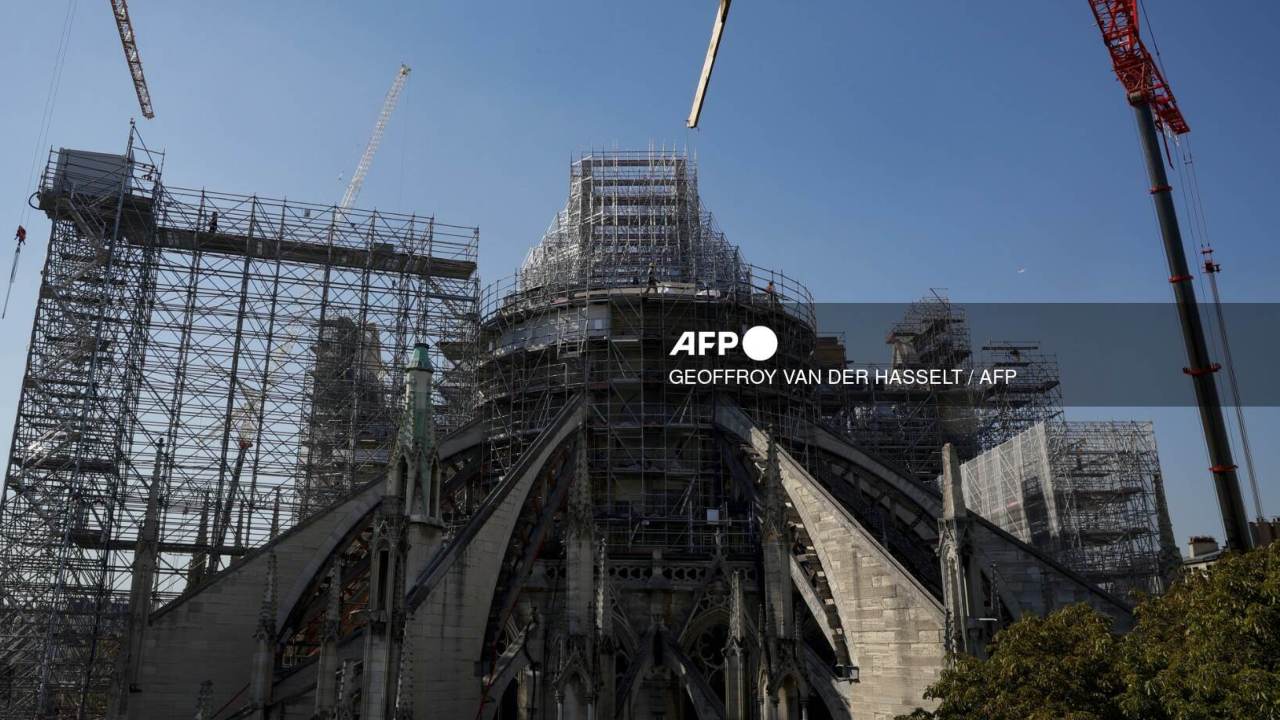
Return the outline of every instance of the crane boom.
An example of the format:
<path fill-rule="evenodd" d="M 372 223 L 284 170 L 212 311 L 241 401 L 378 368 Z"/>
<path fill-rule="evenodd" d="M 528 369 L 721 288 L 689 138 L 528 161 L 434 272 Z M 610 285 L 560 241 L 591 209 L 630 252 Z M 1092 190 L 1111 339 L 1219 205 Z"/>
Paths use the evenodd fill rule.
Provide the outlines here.
<path fill-rule="evenodd" d="M 1176 101 L 1153 56 L 1147 51 L 1139 32 L 1137 0 L 1090 0 L 1090 5 L 1111 57 L 1115 73 L 1129 95 L 1141 95 L 1151 107 L 1159 123 L 1172 134 L 1179 135 L 1189 132 L 1189 127 L 1177 105 Z"/>
<path fill-rule="evenodd" d="M 1160 143 L 1160 128 L 1176 136 L 1190 131 L 1170 89 L 1151 55 L 1147 51 L 1138 33 L 1138 0 L 1089 0 L 1110 54 L 1117 77 L 1125 88 L 1128 101 L 1134 110 L 1150 185 L 1148 190 L 1154 202 L 1176 306 L 1189 366 L 1182 369 L 1192 380 L 1225 532 L 1227 547 L 1237 551 L 1249 550 L 1252 541 L 1222 408 L 1214 376 L 1221 366 L 1211 360 L 1172 195 Z"/>
<path fill-rule="evenodd" d="M 145 118 L 152 120 L 155 116 L 148 87 L 145 78 L 133 28 L 129 15 L 126 0 L 110 0 L 126 60 L 132 77 L 141 111 Z"/>
<path fill-rule="evenodd" d="M 379 145 L 390 117 L 394 110 L 411 70 L 407 65 L 401 64 L 391 87 L 385 99 L 371 137 L 358 164 L 339 206 L 342 209 L 348 209 L 355 202 Z"/>

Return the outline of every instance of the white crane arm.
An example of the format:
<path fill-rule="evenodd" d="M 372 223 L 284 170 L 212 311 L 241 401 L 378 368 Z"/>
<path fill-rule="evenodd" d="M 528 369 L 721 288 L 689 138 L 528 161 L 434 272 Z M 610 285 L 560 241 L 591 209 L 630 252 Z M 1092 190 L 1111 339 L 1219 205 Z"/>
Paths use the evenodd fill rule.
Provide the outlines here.
<path fill-rule="evenodd" d="M 132 77 L 142 114 L 145 118 L 150 119 L 154 118 L 154 113 L 149 92 L 136 43 L 135 35 L 129 15 L 126 0 L 110 0 L 126 60 Z"/>
<path fill-rule="evenodd" d="M 410 73 L 410 68 L 403 64 L 399 67 L 394 81 L 385 99 L 372 135 L 358 164 L 339 206 L 343 210 L 350 208 L 358 196 L 363 183 L 382 138 L 387 124 Z"/>

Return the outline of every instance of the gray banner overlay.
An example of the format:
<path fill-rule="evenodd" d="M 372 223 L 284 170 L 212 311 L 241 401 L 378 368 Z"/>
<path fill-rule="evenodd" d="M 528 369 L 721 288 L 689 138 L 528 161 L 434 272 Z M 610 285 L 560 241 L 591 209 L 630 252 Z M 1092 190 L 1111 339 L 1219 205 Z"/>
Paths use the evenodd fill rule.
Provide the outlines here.
<path fill-rule="evenodd" d="M 1175 306 L 1170 303 L 1081 303 L 1077 304 L 951 303 L 956 315 L 967 325 L 971 346 L 970 367 L 982 367 L 989 346 L 1038 344 L 1040 352 L 1057 361 L 1064 406 L 1085 407 L 1195 406 L 1192 384 L 1182 369 L 1188 364 Z M 1243 406 L 1280 406 L 1280 369 L 1274 359 L 1280 356 L 1280 304 L 1236 303 L 1222 306 Z M 820 334 L 842 337 L 850 367 L 889 368 L 893 352 L 888 337 L 909 307 L 905 304 L 818 303 L 815 308 Z M 1217 316 L 1210 307 L 1201 307 L 1213 361 L 1226 365 L 1218 332 Z M 1223 404 L 1232 405 L 1225 367 L 1215 374 Z"/>

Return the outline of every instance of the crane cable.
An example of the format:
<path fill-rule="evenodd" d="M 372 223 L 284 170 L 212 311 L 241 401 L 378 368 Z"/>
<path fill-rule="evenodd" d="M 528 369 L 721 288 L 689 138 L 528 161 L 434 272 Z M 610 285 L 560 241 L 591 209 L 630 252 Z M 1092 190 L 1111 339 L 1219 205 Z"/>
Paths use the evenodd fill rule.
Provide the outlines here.
<path fill-rule="evenodd" d="M 1198 264 L 1197 273 L 1202 288 L 1207 287 L 1214 313 L 1207 315 L 1207 323 L 1214 332 L 1210 333 L 1214 351 L 1221 359 L 1233 405 L 1236 427 L 1257 519 L 1264 519 L 1260 488 L 1257 480 L 1254 461 L 1248 435 L 1238 379 L 1230 346 L 1221 296 L 1217 281 L 1218 265 L 1213 262 L 1213 251 L 1209 236 L 1193 153 L 1188 138 L 1181 146 L 1181 168 L 1177 169 L 1181 182 L 1184 204 L 1188 210 L 1192 234 L 1198 245 L 1197 253 L 1203 260 Z"/>
<path fill-rule="evenodd" d="M 22 245 L 21 240 L 16 246 L 11 268 L 11 272 L 8 283 L 3 307 L 0 311 L 0 320 L 7 316 L 7 308 L 15 279 L 21 252 Z M 19 224 L 19 232 L 20 236 L 24 231 L 23 226 Z"/>
<path fill-rule="evenodd" d="M 35 182 L 40 154 L 47 141 L 64 67 L 72 29 L 79 0 L 69 0 L 63 19 L 63 23 L 47 90 L 36 141 L 33 150 L 28 175 L 27 187 L 31 187 Z M 22 243 L 20 239 L 16 245 L 3 307 L 0 311 L 0 320 L 7 316 L 7 310 L 21 254 Z M 31 204 L 26 201 L 20 215 L 18 236 L 25 236 L 24 228 L 30 218 Z"/>
<path fill-rule="evenodd" d="M 1175 163 L 1170 153 L 1168 162 L 1180 180 L 1179 184 L 1189 222 L 1190 236 L 1197 247 L 1190 248 L 1192 257 L 1199 256 L 1205 259 L 1197 264 L 1197 279 L 1202 289 L 1208 285 L 1214 311 L 1203 318 L 1210 330 L 1208 339 L 1214 355 L 1222 358 L 1235 415 L 1235 431 L 1239 437 L 1257 520 L 1264 520 L 1260 491 L 1247 430 L 1238 381 L 1230 348 L 1220 294 L 1216 279 L 1218 268 L 1212 261 L 1212 248 L 1189 135 L 1173 135 L 1173 144 L 1178 150 L 1180 162 Z M 1162 59 L 1157 39 L 1143 0 L 1136 1 L 1152 44 L 1155 62 L 1163 74 Z M 1167 155 L 1170 134 L 1164 132 Z M 1230 430 L 1232 419 L 1228 416 L 1226 420 Z"/>

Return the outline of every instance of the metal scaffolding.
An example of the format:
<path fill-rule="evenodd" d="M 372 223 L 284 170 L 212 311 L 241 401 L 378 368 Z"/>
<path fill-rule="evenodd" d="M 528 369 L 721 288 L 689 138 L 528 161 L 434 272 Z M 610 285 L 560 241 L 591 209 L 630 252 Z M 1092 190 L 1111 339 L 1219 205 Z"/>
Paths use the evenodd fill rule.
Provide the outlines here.
<path fill-rule="evenodd" d="M 822 405 L 824 419 L 830 426 L 850 436 L 862 448 L 922 482 L 932 482 L 941 470 L 940 449 L 944 443 L 953 442 L 963 456 L 971 457 L 975 451 L 977 422 L 972 395 L 966 388 L 953 387 L 892 385 L 883 383 L 825 386 Z M 901 320 L 893 326 L 885 339 L 891 350 L 890 369 L 968 369 L 972 363 L 969 332 L 964 309 L 936 290 L 930 296 L 908 305 Z M 834 337 L 828 340 L 829 352 L 819 358 L 831 367 L 846 365 L 843 342 Z M 859 365 L 873 371 L 885 366 L 871 364 Z"/>
<path fill-rule="evenodd" d="M 1162 539 L 1161 524 L 1169 522 L 1163 503 L 1159 462 L 1151 423 L 1126 421 L 1069 422 L 1057 421 L 1041 422 L 963 465 L 965 505 L 1021 539 L 1054 555 L 1060 562 L 1102 587 L 1122 595 L 1137 591 L 1161 593 L 1170 581 L 1168 555 L 1178 553 L 1170 538 Z"/>
<path fill-rule="evenodd" d="M 570 199 L 550 224 L 541 242 L 530 250 L 518 275 L 524 288 L 584 288 L 636 286 L 647 283 L 651 265 L 657 283 L 679 282 L 700 285 L 700 289 L 731 288 L 747 270 L 737 248 L 727 242 L 710 214 L 701 208 L 697 190 L 696 163 L 682 153 L 662 150 L 641 151 L 615 151 L 585 154 L 570 166 Z"/>
<path fill-rule="evenodd" d="M 1056 357 L 1043 351 L 1037 341 L 993 341 L 983 346 L 978 365 L 981 369 L 1015 371 L 1017 376 L 1010 381 L 989 385 L 975 385 L 971 387 L 977 412 L 976 447 L 980 450 L 987 450 L 997 446 L 1038 423 L 1062 419 L 1063 412 L 1059 370 Z"/>
<path fill-rule="evenodd" d="M 668 379 L 673 368 L 734 367 L 735 358 L 674 358 L 669 353 L 681 331 L 743 330 L 756 325 L 768 325 L 778 334 L 778 355 L 753 367 L 804 367 L 809 362 L 816 324 L 812 299 L 805 288 L 782 273 L 749 266 L 699 203 L 695 165 L 683 152 L 649 151 L 586 153 L 571 164 L 569 200 L 516 275 L 487 287 L 482 296 L 481 347 L 486 358 L 479 367 L 480 418 L 486 434 L 485 475 L 469 493 L 477 499 L 509 468 L 568 398 L 583 392 L 590 408 L 588 462 L 595 491 L 597 523 L 606 534 L 611 553 L 650 548 L 691 551 L 749 547 L 754 534 L 744 488 L 734 490 L 712 420 L 717 392 L 731 393 L 746 410 L 784 437 L 797 438 L 816 416 L 810 390 L 798 385 L 718 387 L 676 385 Z"/>
<path fill-rule="evenodd" d="M 446 430 L 470 416 L 476 331 L 478 230 L 438 223 L 431 217 L 354 210 L 163 186 L 161 182 L 162 158 L 132 133 L 123 156 L 65 150 L 53 152 L 36 197 L 53 224 L 18 409 L 0 520 L 0 718 L 101 716 L 118 629 L 123 620 L 135 543 L 153 476 L 160 482 L 160 548 L 153 602 L 169 600 L 237 557 L 382 472 L 394 434 L 397 367 L 416 342 L 431 342 L 438 379 L 437 414 Z"/>
<path fill-rule="evenodd" d="M 1036 341 L 1004 341 L 987 343 L 977 358 L 973 356 L 966 310 L 935 289 L 927 296 L 908 305 L 901 320 L 891 328 L 885 340 L 892 350 L 888 368 L 918 370 L 1017 370 L 1015 381 L 993 385 L 968 384 L 963 386 L 909 385 L 877 383 L 824 386 L 821 397 L 824 422 L 851 437 L 860 447 L 922 482 L 933 483 L 941 472 L 941 446 L 951 442 L 964 460 L 1003 442 L 1036 423 L 1062 417 L 1062 405 L 1056 357 L 1042 351 Z M 846 367 L 846 350 L 840 336 L 824 336 L 819 342 L 818 364 L 825 368 Z M 857 366 L 873 371 L 887 366 L 861 363 Z"/>

